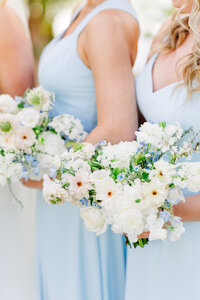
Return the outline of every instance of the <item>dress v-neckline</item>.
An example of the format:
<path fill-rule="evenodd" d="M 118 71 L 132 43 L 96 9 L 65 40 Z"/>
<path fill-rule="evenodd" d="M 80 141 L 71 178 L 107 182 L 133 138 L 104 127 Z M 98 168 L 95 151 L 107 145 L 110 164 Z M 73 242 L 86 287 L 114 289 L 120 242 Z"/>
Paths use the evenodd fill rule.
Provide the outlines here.
<path fill-rule="evenodd" d="M 159 53 L 156 53 L 151 59 L 149 62 L 150 64 L 150 71 L 151 87 L 151 91 L 153 95 L 155 95 L 161 92 L 166 90 L 168 88 L 172 88 L 181 84 L 184 82 L 183 80 L 177 81 L 160 88 L 156 90 L 154 90 L 153 72 L 153 68 L 154 68 L 156 62 L 159 55 Z"/>

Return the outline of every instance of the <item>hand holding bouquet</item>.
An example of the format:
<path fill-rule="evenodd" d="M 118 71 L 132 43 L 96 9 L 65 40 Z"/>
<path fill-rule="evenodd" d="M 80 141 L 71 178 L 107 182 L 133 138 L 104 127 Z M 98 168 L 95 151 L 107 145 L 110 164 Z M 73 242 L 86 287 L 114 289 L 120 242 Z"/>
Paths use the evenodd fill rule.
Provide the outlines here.
<path fill-rule="evenodd" d="M 54 170 L 51 169 L 51 161 L 54 155 L 62 154 L 67 148 L 71 141 L 79 142 L 84 140 L 86 136 L 86 132 L 84 131 L 80 121 L 69 115 L 60 115 L 56 117 L 50 117 L 50 111 L 55 103 L 54 94 L 44 89 L 41 86 L 27 91 L 23 98 L 17 97 L 14 99 L 8 95 L 1 95 L 0 98 L 0 184 L 4 185 L 8 182 L 14 182 L 20 179 L 28 179 L 41 180 L 45 172 L 50 175 Z"/>

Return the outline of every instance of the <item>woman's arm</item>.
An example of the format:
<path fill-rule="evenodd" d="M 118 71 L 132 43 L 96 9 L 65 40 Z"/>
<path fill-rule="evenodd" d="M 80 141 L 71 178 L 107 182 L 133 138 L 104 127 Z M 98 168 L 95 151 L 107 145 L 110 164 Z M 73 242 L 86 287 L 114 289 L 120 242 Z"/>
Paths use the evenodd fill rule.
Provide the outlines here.
<path fill-rule="evenodd" d="M 27 88 L 35 86 L 34 85 L 33 54 L 32 51 L 31 43 L 25 29 L 23 24 L 18 16 L 12 8 L 5 4 L 0 6 L 0 93 L 7 93 L 13 95 L 22 95 Z"/>
<path fill-rule="evenodd" d="M 134 84 L 134 79 L 132 71 L 132 67 L 137 53 L 138 31 L 138 26 L 135 20 L 130 16 L 123 12 L 104 11 L 95 17 L 89 24 L 85 34 L 86 56 L 94 78 L 96 93 L 98 123 L 96 128 L 90 133 L 86 140 L 87 142 L 96 143 L 101 140 L 106 140 L 112 143 L 117 143 L 121 141 L 128 141 L 134 139 L 138 124 L 137 109 L 136 104 Z"/>
<path fill-rule="evenodd" d="M 183 222 L 200 221 L 200 194 L 197 194 L 197 195 L 186 197 L 186 201 L 185 203 L 181 203 L 181 202 L 176 206 L 174 208 L 174 214 L 177 216 L 181 217 L 181 218 Z"/>

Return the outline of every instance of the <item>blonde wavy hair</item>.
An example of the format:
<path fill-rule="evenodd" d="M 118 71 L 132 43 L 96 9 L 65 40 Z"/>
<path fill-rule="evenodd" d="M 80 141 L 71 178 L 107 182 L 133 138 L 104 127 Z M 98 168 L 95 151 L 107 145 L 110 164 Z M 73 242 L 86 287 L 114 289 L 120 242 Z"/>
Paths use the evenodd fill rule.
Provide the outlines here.
<path fill-rule="evenodd" d="M 162 41 L 160 45 L 155 46 L 152 52 L 158 51 L 168 53 L 177 49 L 185 40 L 190 33 L 193 35 L 194 42 L 192 52 L 186 56 L 187 60 L 182 64 L 183 68 L 183 76 L 184 84 L 187 90 L 187 99 L 191 98 L 192 94 L 195 92 L 200 91 L 200 0 L 193 0 L 193 3 L 191 13 L 187 15 L 182 14 L 182 12 L 189 2 L 187 0 L 184 6 L 173 14 L 170 24 L 163 30 L 162 37 Z"/>

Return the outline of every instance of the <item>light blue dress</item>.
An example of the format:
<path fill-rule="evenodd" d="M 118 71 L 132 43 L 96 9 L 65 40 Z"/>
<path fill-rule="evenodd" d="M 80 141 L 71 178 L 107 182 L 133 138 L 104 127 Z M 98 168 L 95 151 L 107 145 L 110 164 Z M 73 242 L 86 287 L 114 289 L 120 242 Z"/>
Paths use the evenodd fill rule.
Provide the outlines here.
<path fill-rule="evenodd" d="M 200 222 L 189 222 L 185 224 L 186 232 L 179 241 L 174 243 L 169 241 L 155 241 L 151 243 L 143 249 L 140 248 L 128 250 L 127 263 L 126 295 L 125 300 L 132 300 L 136 299 L 145 300 L 200 300 Z M 138 77 L 136 81 L 136 87 L 137 99 L 139 107 L 146 120 L 150 120 L 154 122 L 165 121 L 172 124 L 178 121 L 185 129 L 192 126 L 196 129 L 200 129 L 200 100 L 199 93 L 195 93 L 190 101 L 186 101 L 186 90 L 184 86 L 177 89 L 178 83 L 172 84 L 153 92 L 152 69 L 157 56 L 155 54 Z M 200 160 L 200 155 L 195 155 L 194 160 Z M 191 195 L 187 191 L 184 195 Z"/>
<path fill-rule="evenodd" d="M 109 230 L 103 235 L 99 237 L 86 229 L 79 215 L 79 209 L 67 203 L 62 206 L 51 206 L 45 203 L 40 192 L 38 196 L 37 211 L 37 239 L 39 282 L 39 294 L 38 299 L 43 300 L 124 300 L 124 295 L 125 281 L 126 251 L 123 238 L 114 234 Z M 62 34 L 55 38 L 45 49 L 42 55 L 39 66 L 39 83 L 47 89 L 55 92 L 56 102 L 53 112 L 54 115 L 65 113 L 71 114 L 80 119 L 86 131 L 91 132 L 97 124 L 97 117 L 95 88 L 91 70 L 82 62 L 77 52 L 77 45 L 78 37 L 90 20 L 103 10 L 112 9 L 122 10 L 130 14 L 136 19 L 136 14 L 128 0 L 109 0 L 104 2 L 94 9 L 78 26 L 73 33 L 64 38 Z M 79 13 L 83 4 L 74 15 L 73 21 Z"/>

